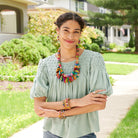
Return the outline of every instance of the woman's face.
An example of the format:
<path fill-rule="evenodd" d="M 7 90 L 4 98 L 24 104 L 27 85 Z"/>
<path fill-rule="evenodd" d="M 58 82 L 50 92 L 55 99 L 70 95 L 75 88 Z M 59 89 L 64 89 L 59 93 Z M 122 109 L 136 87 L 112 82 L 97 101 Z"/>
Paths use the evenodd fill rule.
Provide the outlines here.
<path fill-rule="evenodd" d="M 75 48 L 79 41 L 79 39 L 81 35 L 81 30 L 80 26 L 78 22 L 73 20 L 70 20 L 66 21 L 66 22 L 62 24 L 60 28 L 57 28 L 57 32 L 59 36 L 59 39 L 61 46 L 62 47 L 70 49 Z"/>

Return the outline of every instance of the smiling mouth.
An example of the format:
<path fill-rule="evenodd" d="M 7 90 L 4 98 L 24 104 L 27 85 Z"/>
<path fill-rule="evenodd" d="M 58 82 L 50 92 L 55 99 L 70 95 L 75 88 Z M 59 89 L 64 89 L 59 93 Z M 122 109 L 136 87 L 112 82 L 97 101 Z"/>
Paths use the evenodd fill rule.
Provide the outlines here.
<path fill-rule="evenodd" d="M 74 41 L 66 40 L 65 41 L 69 43 L 74 43 Z"/>

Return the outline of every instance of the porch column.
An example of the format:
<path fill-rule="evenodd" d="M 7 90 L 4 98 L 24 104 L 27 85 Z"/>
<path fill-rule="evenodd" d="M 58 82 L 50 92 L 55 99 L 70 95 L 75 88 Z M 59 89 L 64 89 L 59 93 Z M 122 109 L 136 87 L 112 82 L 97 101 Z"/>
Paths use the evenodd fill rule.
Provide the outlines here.
<path fill-rule="evenodd" d="M 130 28 L 128 28 L 127 31 L 128 31 L 127 40 L 129 43 L 130 37 Z"/>
<path fill-rule="evenodd" d="M 113 42 L 113 27 L 111 27 L 110 35 L 111 39 L 110 40 L 112 44 Z"/>
<path fill-rule="evenodd" d="M 116 26 L 116 37 L 118 37 L 118 28 Z"/>

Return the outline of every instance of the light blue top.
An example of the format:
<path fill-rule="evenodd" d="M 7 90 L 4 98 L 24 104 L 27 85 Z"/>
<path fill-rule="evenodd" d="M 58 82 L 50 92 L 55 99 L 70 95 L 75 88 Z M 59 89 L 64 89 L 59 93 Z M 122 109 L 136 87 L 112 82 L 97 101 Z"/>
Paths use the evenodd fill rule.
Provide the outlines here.
<path fill-rule="evenodd" d="M 107 90 L 101 93 L 108 95 L 109 96 L 112 92 L 112 87 L 110 83 L 108 75 L 106 71 L 104 61 L 101 55 L 101 54 L 87 50 L 84 50 L 84 51 L 79 58 L 80 70 L 80 76 L 70 84 L 66 84 L 60 80 L 56 77 L 56 70 L 58 65 L 58 61 L 55 55 L 55 54 L 44 59 L 39 62 L 37 74 L 35 78 L 33 86 L 31 90 L 31 98 L 38 97 L 44 97 L 44 96 L 48 98 L 48 102 L 61 101 L 65 99 L 66 98 L 72 98 L 70 99 L 80 98 L 86 95 L 92 91 L 101 89 L 105 89 Z M 99 126 L 98 111 L 93 112 L 69 117 L 65 118 L 67 119 L 51 118 L 45 118 L 44 121 L 44 128 L 43 126 L 44 131 L 49 131 L 54 134 L 64 138 L 76 138 L 90 133 L 99 131 Z M 71 62 L 62 63 L 63 70 L 65 74 L 70 74 L 73 70 L 73 66 L 74 68 L 75 61 L 71 61 Z"/>

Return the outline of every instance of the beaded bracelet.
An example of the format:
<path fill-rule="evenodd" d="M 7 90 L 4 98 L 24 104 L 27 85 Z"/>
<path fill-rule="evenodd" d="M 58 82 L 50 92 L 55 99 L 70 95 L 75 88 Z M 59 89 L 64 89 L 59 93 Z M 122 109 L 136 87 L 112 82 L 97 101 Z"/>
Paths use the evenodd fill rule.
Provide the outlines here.
<path fill-rule="evenodd" d="M 64 114 L 64 110 L 60 111 L 59 112 L 59 116 L 57 116 L 61 119 L 65 119 L 66 117 Z"/>
<path fill-rule="evenodd" d="M 65 98 L 67 99 L 63 100 L 63 103 L 64 109 L 71 109 L 70 104 L 70 98 Z"/>

